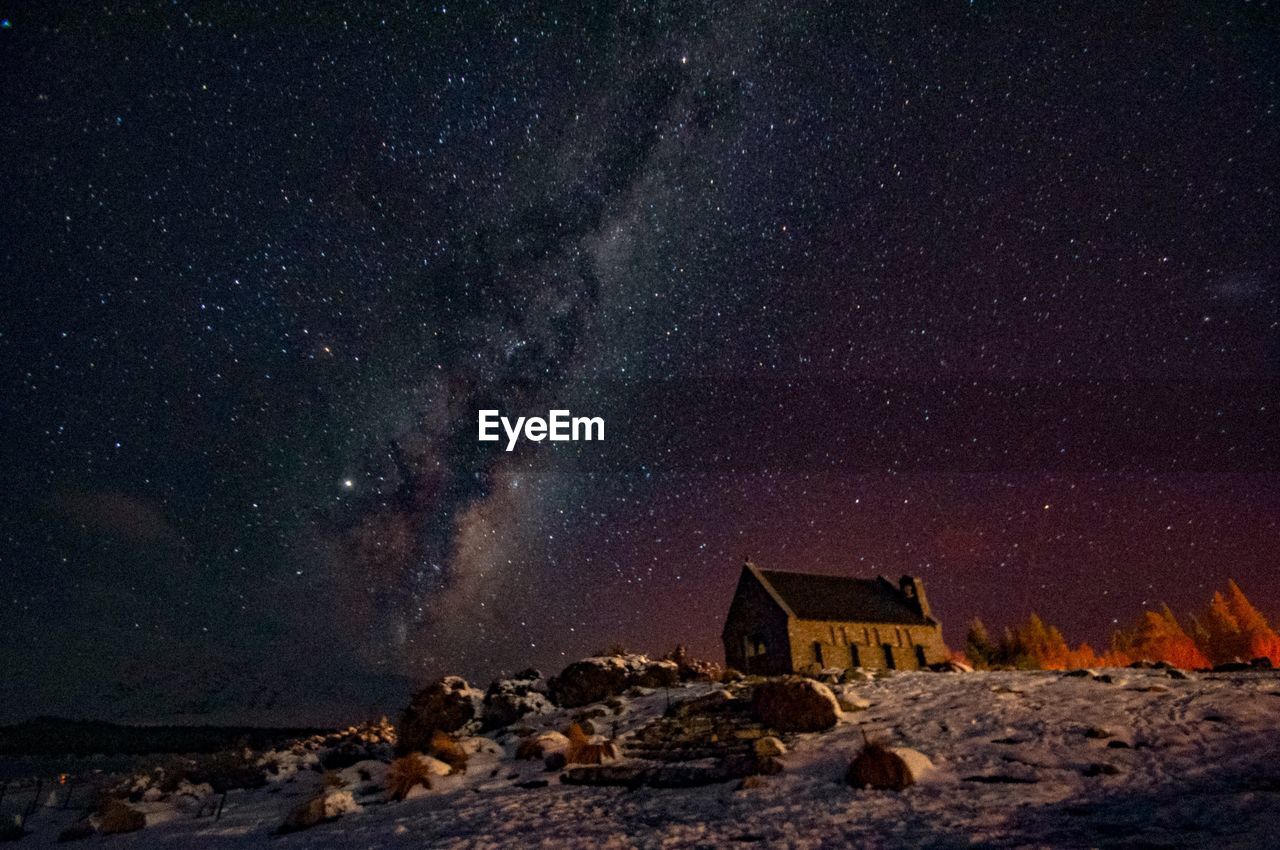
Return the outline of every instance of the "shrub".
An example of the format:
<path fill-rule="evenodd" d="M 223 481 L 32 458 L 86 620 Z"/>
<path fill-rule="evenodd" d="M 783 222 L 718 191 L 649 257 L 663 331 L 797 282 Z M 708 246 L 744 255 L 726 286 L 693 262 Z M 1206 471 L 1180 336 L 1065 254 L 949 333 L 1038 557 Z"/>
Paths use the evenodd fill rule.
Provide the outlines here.
<path fill-rule="evenodd" d="M 394 800 L 404 800 L 413 788 L 420 786 L 428 790 L 432 788 L 430 769 L 424 759 L 415 752 L 396 759 L 391 763 L 387 775 L 387 789 L 389 797 Z"/>
<path fill-rule="evenodd" d="M 592 742 L 581 727 L 577 723 L 570 725 L 567 736 L 569 742 L 565 752 L 565 760 L 567 764 L 598 765 L 619 759 L 621 755 L 618 745 L 614 741 Z"/>
<path fill-rule="evenodd" d="M 458 742 L 448 734 L 440 730 L 436 730 L 432 736 L 429 747 L 429 754 L 450 766 L 452 770 L 458 773 L 465 773 L 468 760 L 468 755 Z"/>

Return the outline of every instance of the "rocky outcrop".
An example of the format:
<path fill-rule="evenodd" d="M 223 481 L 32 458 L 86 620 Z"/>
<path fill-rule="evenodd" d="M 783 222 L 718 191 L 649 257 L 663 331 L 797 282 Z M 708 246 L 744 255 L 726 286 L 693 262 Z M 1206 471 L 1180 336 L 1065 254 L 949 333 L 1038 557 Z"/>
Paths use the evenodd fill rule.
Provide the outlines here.
<path fill-rule="evenodd" d="M 674 662 L 677 666 L 677 672 L 681 681 L 695 681 L 718 682 L 723 679 L 725 672 L 723 666 L 713 661 L 694 658 L 689 655 L 685 646 L 680 644 L 664 659 Z"/>
<path fill-rule="evenodd" d="M 427 751 L 431 744 L 433 734 L 438 731 L 451 733 L 471 727 L 481 716 L 485 694 L 467 684 L 466 679 L 456 676 L 447 676 L 414 694 L 410 704 L 401 715 L 397 748 L 400 752 Z"/>
<path fill-rule="evenodd" d="M 538 670 L 530 669 L 508 678 L 498 679 L 491 684 L 484 697 L 482 727 L 485 731 L 509 726 L 525 716 L 546 713 L 554 709 L 546 694 L 546 684 Z"/>
<path fill-rule="evenodd" d="M 676 685 L 679 681 L 679 669 L 674 661 L 654 660 L 642 655 L 623 655 L 588 658 L 571 664 L 549 682 L 548 692 L 551 702 L 560 707 L 579 707 L 621 694 L 633 686 L 652 688 Z"/>
<path fill-rule="evenodd" d="M 766 681 L 756 686 L 753 697 L 752 712 L 765 725 L 779 732 L 815 732 L 828 729 L 836 725 L 842 714 L 841 706 L 829 687 L 816 681 L 802 678 L 788 678 Z"/>

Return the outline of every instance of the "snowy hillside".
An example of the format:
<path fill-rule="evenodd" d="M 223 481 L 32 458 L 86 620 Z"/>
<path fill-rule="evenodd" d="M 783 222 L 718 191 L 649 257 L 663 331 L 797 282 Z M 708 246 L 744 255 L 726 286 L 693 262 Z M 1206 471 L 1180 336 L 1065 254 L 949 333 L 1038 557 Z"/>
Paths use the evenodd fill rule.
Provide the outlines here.
<path fill-rule="evenodd" d="M 760 732 L 748 722 L 732 720 L 749 683 L 727 685 L 702 682 L 655 689 L 635 688 L 611 701 L 568 709 L 548 707 L 511 728 L 459 739 L 470 755 L 464 774 L 437 764 L 430 791 L 419 787 L 402 802 L 387 802 L 382 762 L 364 761 L 337 771 L 329 780 L 335 819 L 289 835 L 274 835 L 289 811 L 316 794 L 324 782 L 313 751 L 275 755 L 272 778 L 261 788 L 229 792 L 220 819 L 212 816 L 206 789 L 191 789 L 187 798 L 151 792 L 133 806 L 146 814 L 147 827 L 132 833 L 84 840 L 119 847 L 578 847 L 1091 846 L 1264 847 L 1280 832 L 1280 679 L 1267 672 L 1204 674 L 1127 669 L 1071 674 L 1051 672 L 905 673 L 834 686 L 845 710 L 832 730 L 782 736 L 781 773 L 714 781 L 718 754 L 751 749 Z M 516 747 L 542 730 L 564 731 L 575 719 L 621 743 L 622 759 L 604 767 L 549 770 L 542 759 L 516 760 Z M 931 758 L 934 768 L 904 792 L 854 789 L 843 778 L 865 735 L 893 746 L 911 747 Z M 50 846 L 80 815 L 52 806 L 35 812 L 22 847 Z M 651 787 L 659 776 L 696 787 Z M 686 745 L 693 733 L 705 734 L 703 750 Z M 693 710 L 681 712 L 680 701 L 704 697 Z M 613 780 L 622 785 L 570 784 Z"/>

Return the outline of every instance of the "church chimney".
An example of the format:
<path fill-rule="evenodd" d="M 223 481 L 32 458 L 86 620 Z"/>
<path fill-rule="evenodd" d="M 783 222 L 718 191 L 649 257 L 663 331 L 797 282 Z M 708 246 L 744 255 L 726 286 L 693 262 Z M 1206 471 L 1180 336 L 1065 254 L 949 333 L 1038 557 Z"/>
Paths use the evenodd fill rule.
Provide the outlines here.
<path fill-rule="evenodd" d="M 924 585 L 922 579 L 904 575 L 899 582 L 900 591 L 910 607 L 926 618 L 932 618 L 931 612 L 924 589 Z"/>

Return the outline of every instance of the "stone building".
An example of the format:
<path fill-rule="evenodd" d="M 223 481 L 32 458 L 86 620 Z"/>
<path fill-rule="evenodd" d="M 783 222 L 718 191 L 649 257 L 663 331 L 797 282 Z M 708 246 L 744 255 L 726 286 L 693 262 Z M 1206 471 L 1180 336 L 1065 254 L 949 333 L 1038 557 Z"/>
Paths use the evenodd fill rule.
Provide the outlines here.
<path fill-rule="evenodd" d="M 896 583 L 882 576 L 870 579 L 767 570 L 762 570 L 749 561 L 744 564 L 722 634 L 727 665 L 743 672 L 765 674 L 815 671 L 830 668 L 871 668 L 916 669 L 948 660 L 950 652 L 943 641 L 940 624 L 932 615 L 921 579 L 904 576 Z"/>

